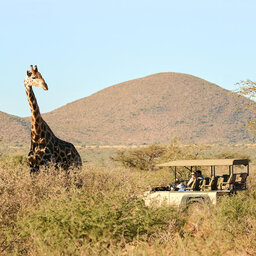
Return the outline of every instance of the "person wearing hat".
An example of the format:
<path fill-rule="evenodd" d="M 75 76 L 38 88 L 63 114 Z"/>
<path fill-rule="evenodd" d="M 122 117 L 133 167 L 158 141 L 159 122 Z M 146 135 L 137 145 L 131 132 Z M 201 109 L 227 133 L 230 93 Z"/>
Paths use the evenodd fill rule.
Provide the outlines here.
<path fill-rule="evenodd" d="M 195 171 L 192 172 L 192 176 L 190 180 L 188 181 L 187 186 L 188 187 L 190 187 L 196 179 L 200 179 L 200 180 L 204 178 L 202 175 L 202 174 L 201 170 L 196 170 L 198 171 L 193 172 Z"/>

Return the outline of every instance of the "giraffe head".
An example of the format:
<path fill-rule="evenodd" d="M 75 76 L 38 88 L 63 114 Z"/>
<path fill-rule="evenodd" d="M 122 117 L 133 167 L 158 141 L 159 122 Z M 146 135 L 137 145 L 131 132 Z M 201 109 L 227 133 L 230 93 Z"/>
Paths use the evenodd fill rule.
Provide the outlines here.
<path fill-rule="evenodd" d="M 30 86 L 32 86 L 44 89 L 44 90 L 48 90 L 48 87 L 40 72 L 38 72 L 38 69 L 36 64 L 34 69 L 32 64 L 30 70 L 28 70 L 26 75 L 25 82 Z"/>

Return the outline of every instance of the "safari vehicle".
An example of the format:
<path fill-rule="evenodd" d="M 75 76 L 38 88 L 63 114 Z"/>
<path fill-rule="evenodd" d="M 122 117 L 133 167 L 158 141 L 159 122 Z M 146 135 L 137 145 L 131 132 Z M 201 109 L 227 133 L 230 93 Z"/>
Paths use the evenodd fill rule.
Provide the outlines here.
<path fill-rule="evenodd" d="M 227 195 L 247 189 L 246 183 L 249 172 L 249 159 L 208 159 L 206 160 L 179 160 L 156 165 L 158 167 L 169 167 L 174 174 L 174 183 L 167 186 L 162 186 L 154 187 L 149 191 L 145 192 L 144 196 L 145 204 L 148 206 L 152 205 L 159 206 L 163 204 L 177 206 L 181 208 L 185 208 L 190 204 L 195 202 L 200 203 L 209 203 L 216 204 L 220 196 Z M 188 180 L 180 180 L 177 178 L 178 168 L 182 168 L 188 171 L 190 176 L 200 168 L 204 169 L 204 174 L 210 174 L 210 177 L 205 177 L 195 178 L 191 186 L 187 186 Z"/>

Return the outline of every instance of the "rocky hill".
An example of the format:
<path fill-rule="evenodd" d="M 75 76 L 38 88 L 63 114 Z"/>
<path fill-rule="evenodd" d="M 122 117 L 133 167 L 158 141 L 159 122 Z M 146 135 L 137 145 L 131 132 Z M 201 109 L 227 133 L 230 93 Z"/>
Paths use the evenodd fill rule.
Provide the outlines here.
<path fill-rule="evenodd" d="M 25 119 L 16 116 L 10 115 L 0 111 L 0 138 L 4 144 L 9 144 L 15 146 L 28 144 L 30 141 L 30 122 Z"/>
<path fill-rule="evenodd" d="M 58 137 L 77 143 L 86 145 L 137 144 L 161 142 L 168 142 L 175 136 L 179 136 L 184 143 L 213 143 L 248 142 L 250 139 L 248 135 L 242 128 L 243 124 L 252 117 L 250 113 L 238 108 L 247 99 L 234 96 L 229 91 L 209 82 L 194 76 L 178 73 L 160 73 L 142 78 L 129 81 L 106 88 L 88 97 L 83 98 L 43 115 L 44 118 Z M 16 143 L 25 142 L 29 143 L 29 118 L 23 119 L 5 114 L 0 112 L 0 126 L 1 136 L 7 141 Z"/>
<path fill-rule="evenodd" d="M 224 143 L 248 141 L 249 138 L 245 131 L 241 129 L 242 125 L 251 117 L 249 113 L 238 108 L 247 98 L 238 98 L 226 90 L 216 85 L 194 76 L 178 73 L 160 73 L 115 85 L 100 91 L 88 97 L 78 100 L 44 115 L 46 120 L 60 137 L 79 143 L 90 144 L 117 144 L 167 142 L 175 136 L 180 136 L 184 143 Z"/>

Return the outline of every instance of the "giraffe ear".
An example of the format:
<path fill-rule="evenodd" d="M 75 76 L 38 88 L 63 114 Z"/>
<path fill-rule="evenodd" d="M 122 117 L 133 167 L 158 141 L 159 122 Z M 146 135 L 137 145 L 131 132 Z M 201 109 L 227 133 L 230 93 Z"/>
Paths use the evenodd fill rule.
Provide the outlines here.
<path fill-rule="evenodd" d="M 29 78 L 32 74 L 30 71 L 27 71 L 27 75 Z"/>
<path fill-rule="evenodd" d="M 33 69 L 33 65 L 30 65 L 30 71 L 34 76 L 35 74 L 35 70 Z"/>
<path fill-rule="evenodd" d="M 34 70 L 36 72 L 38 72 L 38 69 L 36 64 Z"/>

